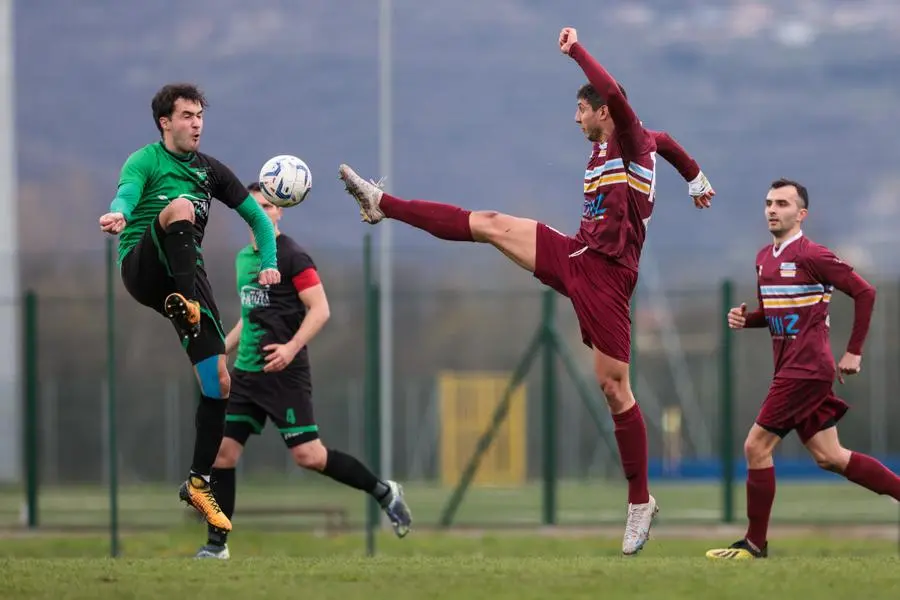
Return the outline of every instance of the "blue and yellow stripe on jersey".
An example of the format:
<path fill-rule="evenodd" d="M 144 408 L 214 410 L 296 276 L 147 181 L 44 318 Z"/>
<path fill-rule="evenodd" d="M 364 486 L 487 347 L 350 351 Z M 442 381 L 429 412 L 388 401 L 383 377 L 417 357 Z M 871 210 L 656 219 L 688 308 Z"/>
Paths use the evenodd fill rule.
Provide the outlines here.
<path fill-rule="evenodd" d="M 805 285 L 774 285 L 760 286 L 760 293 L 764 310 L 769 309 L 794 308 L 812 306 L 821 302 L 828 303 L 831 299 L 833 286 L 820 284 L 807 284 Z"/>
<path fill-rule="evenodd" d="M 625 183 L 627 180 L 624 164 L 621 158 L 608 159 L 603 165 L 585 170 L 584 187 L 584 194 L 590 194 L 595 192 L 602 186 L 619 183 Z"/>

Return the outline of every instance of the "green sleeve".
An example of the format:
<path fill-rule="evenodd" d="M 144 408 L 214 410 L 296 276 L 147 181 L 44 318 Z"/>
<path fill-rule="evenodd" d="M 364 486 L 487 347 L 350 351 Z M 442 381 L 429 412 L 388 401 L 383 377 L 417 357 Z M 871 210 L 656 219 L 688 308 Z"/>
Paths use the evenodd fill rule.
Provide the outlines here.
<path fill-rule="evenodd" d="M 275 231 L 270 219 L 252 196 L 248 195 L 246 199 L 236 208 L 237 212 L 247 223 L 250 227 L 259 249 L 261 257 L 261 269 L 277 269 Z"/>
<path fill-rule="evenodd" d="M 130 220 L 131 213 L 139 201 L 147 181 L 149 170 L 147 153 L 142 150 L 131 154 L 121 169 L 116 196 L 112 201 L 110 205 L 111 212 L 121 212 L 124 216 L 126 221 Z"/>

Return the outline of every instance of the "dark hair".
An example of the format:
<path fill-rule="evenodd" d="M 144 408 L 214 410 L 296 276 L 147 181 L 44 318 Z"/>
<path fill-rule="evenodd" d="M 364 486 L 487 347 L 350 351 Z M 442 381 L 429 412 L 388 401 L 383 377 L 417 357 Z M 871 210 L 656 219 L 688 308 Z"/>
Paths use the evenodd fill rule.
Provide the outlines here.
<path fill-rule="evenodd" d="M 246 185 L 246 188 L 248 192 L 260 192 L 261 190 L 259 183 L 256 181 L 252 181 Z"/>
<path fill-rule="evenodd" d="M 809 208 L 809 197 L 807 188 L 798 182 L 796 181 L 785 178 L 779 178 L 771 183 L 770 188 L 773 189 L 777 189 L 790 186 L 794 187 L 798 195 L 801 199 L 803 203 L 801 208 Z"/>
<path fill-rule="evenodd" d="M 154 96 L 151 102 L 151 107 L 155 124 L 161 135 L 163 130 L 160 124 L 160 118 L 165 117 L 171 117 L 174 111 L 176 101 L 180 98 L 186 100 L 199 103 L 202 108 L 206 108 L 208 104 L 206 98 L 202 92 L 196 85 L 188 83 L 174 83 L 163 86 Z"/>
<path fill-rule="evenodd" d="M 586 101 L 591 105 L 592 109 L 596 110 L 607 103 L 606 99 L 600 94 L 596 90 L 589 82 L 580 87 L 577 93 L 576 98 L 580 100 L 582 99 Z M 617 86 L 623 96 L 627 99 L 627 94 L 624 87 L 619 83 L 617 81 Z"/>

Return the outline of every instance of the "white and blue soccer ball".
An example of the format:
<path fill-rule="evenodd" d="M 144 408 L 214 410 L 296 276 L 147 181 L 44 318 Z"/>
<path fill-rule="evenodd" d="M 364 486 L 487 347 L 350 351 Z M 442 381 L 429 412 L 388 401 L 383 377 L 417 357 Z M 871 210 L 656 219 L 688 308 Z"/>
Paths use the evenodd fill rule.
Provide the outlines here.
<path fill-rule="evenodd" d="M 277 155 L 267 160 L 260 170 L 258 180 L 263 196 L 272 204 L 283 208 L 292 207 L 302 202 L 308 194 L 312 186 L 311 171 L 305 162 L 296 156 L 288 155 Z"/>

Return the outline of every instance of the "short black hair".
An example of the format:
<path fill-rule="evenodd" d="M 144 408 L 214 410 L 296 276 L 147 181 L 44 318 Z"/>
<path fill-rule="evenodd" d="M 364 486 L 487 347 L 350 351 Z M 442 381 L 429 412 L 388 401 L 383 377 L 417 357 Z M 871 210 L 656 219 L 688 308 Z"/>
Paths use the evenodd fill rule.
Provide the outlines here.
<path fill-rule="evenodd" d="M 182 99 L 199 103 L 204 109 L 209 105 L 203 93 L 196 85 L 189 83 L 173 83 L 164 85 L 154 96 L 151 102 L 151 107 L 155 124 L 161 135 L 163 131 L 160 122 L 160 118 L 165 117 L 172 117 L 177 99 Z"/>
<path fill-rule="evenodd" d="M 248 192 L 261 192 L 261 188 L 259 182 L 255 181 L 252 181 L 246 185 L 246 188 Z"/>
<path fill-rule="evenodd" d="M 771 183 L 770 189 L 777 189 L 790 186 L 794 187 L 803 204 L 801 208 L 809 209 L 809 196 L 807 188 L 797 181 L 785 178 L 779 178 Z"/>
<path fill-rule="evenodd" d="M 580 100 L 582 99 L 586 101 L 591 105 L 592 109 L 596 110 L 607 103 L 607 101 L 589 82 L 580 87 L 577 93 L 576 98 Z M 617 86 L 623 96 L 627 99 L 627 94 L 624 87 L 619 83 L 617 81 Z"/>

